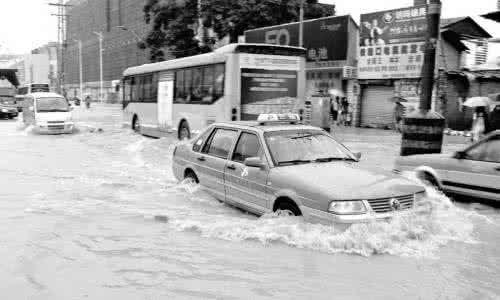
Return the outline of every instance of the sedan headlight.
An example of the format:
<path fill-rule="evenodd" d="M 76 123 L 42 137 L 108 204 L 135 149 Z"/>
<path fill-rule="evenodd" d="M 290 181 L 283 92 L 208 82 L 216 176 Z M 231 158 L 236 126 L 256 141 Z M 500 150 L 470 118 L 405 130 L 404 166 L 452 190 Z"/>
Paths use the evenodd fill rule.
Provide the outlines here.
<path fill-rule="evenodd" d="M 9 111 L 6 109 L 1 109 L 2 112 L 7 113 Z"/>
<path fill-rule="evenodd" d="M 364 201 L 357 200 L 355 201 L 335 201 L 331 202 L 329 206 L 328 211 L 336 214 L 341 214 L 345 215 L 352 214 L 363 214 L 367 212 L 367 210 L 363 202 Z"/>

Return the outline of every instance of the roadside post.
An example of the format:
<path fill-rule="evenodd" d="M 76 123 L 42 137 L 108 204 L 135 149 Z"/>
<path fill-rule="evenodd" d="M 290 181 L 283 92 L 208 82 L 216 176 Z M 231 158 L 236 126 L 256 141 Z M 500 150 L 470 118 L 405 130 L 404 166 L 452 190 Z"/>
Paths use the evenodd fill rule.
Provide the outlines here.
<path fill-rule="evenodd" d="M 421 82 L 420 109 L 407 115 L 404 119 L 404 123 L 402 131 L 401 156 L 417 154 L 440 153 L 442 148 L 443 136 L 445 121 L 444 117 L 431 109 L 432 98 L 434 82 L 436 59 L 436 49 L 439 37 L 439 27 L 441 7 L 441 0 L 430 0 L 427 11 L 427 21 L 428 27 L 424 55 L 424 60 L 421 73 Z"/>

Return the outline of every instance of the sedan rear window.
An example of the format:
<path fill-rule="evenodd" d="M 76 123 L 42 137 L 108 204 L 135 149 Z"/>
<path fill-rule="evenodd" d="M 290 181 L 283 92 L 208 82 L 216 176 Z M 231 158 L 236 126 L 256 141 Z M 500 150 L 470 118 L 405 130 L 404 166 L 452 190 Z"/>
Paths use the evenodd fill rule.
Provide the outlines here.
<path fill-rule="evenodd" d="M 202 152 L 219 157 L 223 158 L 227 158 L 233 144 L 237 136 L 237 131 L 233 130 L 223 129 L 220 128 L 215 130 L 211 136 L 209 141 L 205 145 Z"/>

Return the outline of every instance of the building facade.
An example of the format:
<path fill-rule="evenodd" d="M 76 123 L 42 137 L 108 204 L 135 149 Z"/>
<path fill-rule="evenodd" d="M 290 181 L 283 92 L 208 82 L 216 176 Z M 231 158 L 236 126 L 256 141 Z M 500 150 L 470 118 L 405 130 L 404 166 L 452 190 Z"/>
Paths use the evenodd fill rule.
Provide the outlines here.
<path fill-rule="evenodd" d="M 117 86 L 124 70 L 131 66 L 143 64 L 148 62 L 146 51 L 139 49 L 137 45 L 146 34 L 148 27 L 144 20 L 143 11 L 145 0 L 72 0 L 66 3 L 70 5 L 66 11 L 69 16 L 66 26 L 66 44 L 64 55 L 65 93 L 70 97 L 88 95 L 97 100 L 108 101 L 119 101 L 120 95 Z M 98 34 L 102 33 L 102 62 L 104 95 L 100 96 L 100 51 Z M 82 78 L 80 78 L 80 61 L 82 66 Z M 84 91 L 79 90 L 81 79 Z M 79 41 L 82 46 L 82 52 L 80 56 Z"/>

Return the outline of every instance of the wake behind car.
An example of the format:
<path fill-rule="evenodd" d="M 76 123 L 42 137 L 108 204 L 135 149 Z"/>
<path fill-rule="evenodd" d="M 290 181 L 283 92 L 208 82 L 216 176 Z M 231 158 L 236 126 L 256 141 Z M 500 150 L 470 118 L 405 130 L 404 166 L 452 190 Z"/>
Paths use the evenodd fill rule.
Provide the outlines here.
<path fill-rule="evenodd" d="M 10 119 L 14 118 L 18 116 L 18 111 L 16 106 L 15 103 L 14 97 L 6 96 L 0 96 L 0 118 L 6 118 Z"/>
<path fill-rule="evenodd" d="M 396 172 L 415 171 L 417 176 L 438 188 L 449 194 L 455 194 L 474 197 L 496 201 L 500 201 L 500 129 L 488 135 L 484 138 L 461 151 L 451 154 L 434 154 L 416 155 L 399 158 L 396 162 L 395 169 Z"/>
<path fill-rule="evenodd" d="M 23 121 L 26 125 L 30 125 L 34 126 L 34 130 L 39 133 L 54 134 L 70 133 L 73 132 L 74 124 L 72 117 L 72 108 L 64 97 L 56 93 L 42 92 L 25 95 L 23 105 Z"/>
<path fill-rule="evenodd" d="M 173 173 L 178 180 L 189 178 L 197 182 L 216 198 L 259 215 L 271 212 L 288 215 L 303 215 L 306 221 L 327 224 L 360 222 L 389 217 L 415 207 L 425 195 L 424 188 L 402 177 L 389 172 L 373 172 L 358 166 L 359 157 L 320 128 L 298 124 L 298 116 L 264 115 L 256 121 L 220 123 L 213 124 L 192 141 L 177 146 L 173 155 Z"/>

